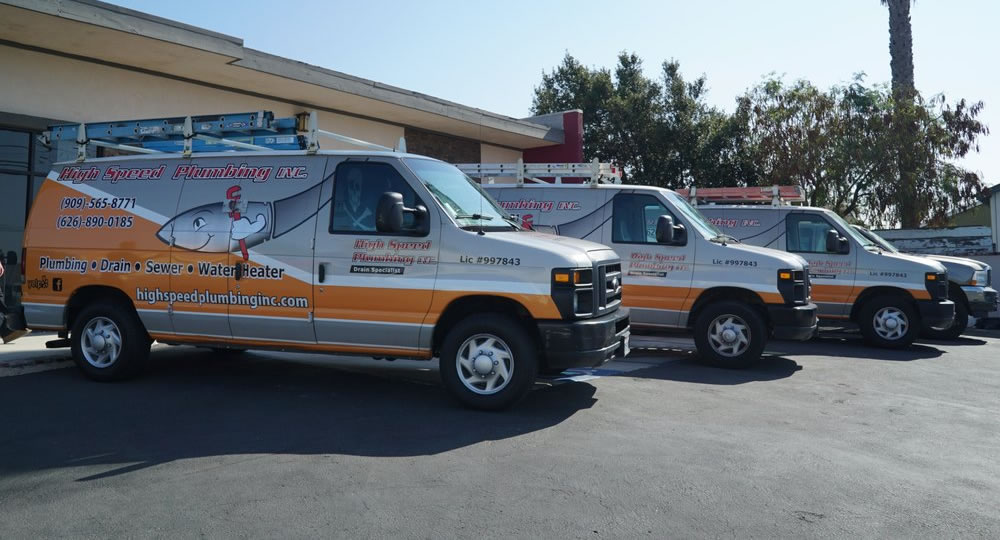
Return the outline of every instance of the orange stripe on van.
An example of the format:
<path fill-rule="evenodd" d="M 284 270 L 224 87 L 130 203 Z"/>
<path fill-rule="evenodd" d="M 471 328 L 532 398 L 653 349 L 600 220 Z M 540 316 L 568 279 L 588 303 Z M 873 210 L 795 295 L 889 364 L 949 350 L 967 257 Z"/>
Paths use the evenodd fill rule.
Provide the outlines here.
<path fill-rule="evenodd" d="M 328 287 L 324 293 L 317 293 L 316 317 L 351 320 L 421 324 L 434 324 L 451 302 L 467 296 L 491 296 L 509 299 L 519 303 L 536 319 L 561 319 L 561 315 L 550 295 L 476 291 L 448 291 L 425 289 L 395 289 L 364 287 Z M 337 297 L 337 305 L 329 305 L 331 294 Z"/>
<path fill-rule="evenodd" d="M 641 285 L 625 285 L 623 292 L 623 302 L 625 306 L 632 307 L 684 311 L 689 311 L 702 293 L 710 289 Z M 780 293 L 749 291 L 759 296 L 764 303 L 771 304 L 784 304 L 784 300 Z"/>
<path fill-rule="evenodd" d="M 551 296 L 546 294 L 532 294 L 476 291 L 435 291 L 431 308 L 425 322 L 429 324 L 435 323 L 450 303 L 463 297 L 470 296 L 489 296 L 505 298 L 517 302 L 526 308 L 534 319 L 562 319 L 561 315 Z"/>
<path fill-rule="evenodd" d="M 841 285 L 819 284 L 813 283 L 811 287 L 811 292 L 813 301 L 831 303 L 853 303 L 858 294 L 853 294 L 854 285 Z"/>

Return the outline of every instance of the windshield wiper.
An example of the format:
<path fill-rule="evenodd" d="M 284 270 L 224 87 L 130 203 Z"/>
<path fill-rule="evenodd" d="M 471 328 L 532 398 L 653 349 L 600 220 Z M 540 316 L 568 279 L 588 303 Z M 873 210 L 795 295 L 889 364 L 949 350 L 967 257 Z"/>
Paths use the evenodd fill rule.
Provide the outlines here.
<path fill-rule="evenodd" d="M 523 228 L 515 219 L 509 216 L 502 216 L 502 219 L 508 223 L 512 226 L 517 230 L 522 230 Z"/>
<path fill-rule="evenodd" d="M 457 214 L 454 219 L 463 219 L 482 220 L 489 221 L 494 218 L 491 216 L 487 216 L 476 213 L 472 214 Z"/>
<path fill-rule="evenodd" d="M 725 234 L 721 233 L 710 239 L 710 241 L 717 242 L 724 244 L 729 243 L 740 243 L 740 240 L 732 236 Z"/>

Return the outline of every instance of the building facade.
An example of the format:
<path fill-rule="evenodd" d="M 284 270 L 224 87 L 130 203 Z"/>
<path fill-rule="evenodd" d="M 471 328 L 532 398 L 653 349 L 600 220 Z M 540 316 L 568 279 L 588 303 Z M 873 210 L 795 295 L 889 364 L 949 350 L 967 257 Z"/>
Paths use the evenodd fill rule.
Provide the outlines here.
<path fill-rule="evenodd" d="M 51 124 L 271 110 L 278 118 L 316 109 L 320 128 L 391 147 L 405 136 L 408 151 L 453 162 L 574 161 L 582 160 L 582 114 L 578 111 L 525 119 L 513 118 L 246 48 L 241 39 L 93 0 L 0 0 L 0 191 L 0 253 L 20 254 L 24 225 L 35 194 L 53 162 L 75 158 L 74 145 L 46 146 L 37 137 Z M 323 148 L 351 148 L 324 138 Z"/>

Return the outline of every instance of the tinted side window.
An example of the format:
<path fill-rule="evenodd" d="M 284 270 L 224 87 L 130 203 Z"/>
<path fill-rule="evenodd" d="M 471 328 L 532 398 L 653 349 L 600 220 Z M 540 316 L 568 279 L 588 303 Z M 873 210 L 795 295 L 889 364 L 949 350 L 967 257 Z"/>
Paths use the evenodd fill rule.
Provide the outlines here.
<path fill-rule="evenodd" d="M 345 162 L 338 166 L 335 173 L 330 229 L 330 233 L 367 233 L 376 234 L 375 217 L 379 200 L 384 192 L 396 192 L 402 194 L 404 203 L 407 208 L 412 208 L 421 203 L 415 192 L 394 167 L 385 163 L 355 162 Z M 404 212 L 404 230 L 414 229 L 414 215 Z"/>
<path fill-rule="evenodd" d="M 639 194 L 619 194 L 614 197 L 613 204 L 612 233 L 612 241 L 616 243 L 641 243 L 656 244 L 656 224 L 660 215 L 670 215 L 676 219 L 657 198 L 651 195 Z"/>
<path fill-rule="evenodd" d="M 828 231 L 835 228 L 823 218 L 818 216 L 790 214 L 786 219 L 786 235 L 787 251 L 794 252 L 817 253 L 827 253 L 826 237 Z"/>

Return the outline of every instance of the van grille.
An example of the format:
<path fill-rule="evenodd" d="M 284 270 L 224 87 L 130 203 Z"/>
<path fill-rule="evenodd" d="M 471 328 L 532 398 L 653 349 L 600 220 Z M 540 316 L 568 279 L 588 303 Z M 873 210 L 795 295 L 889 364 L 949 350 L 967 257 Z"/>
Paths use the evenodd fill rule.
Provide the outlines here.
<path fill-rule="evenodd" d="M 604 292 L 602 298 L 602 304 L 598 307 L 601 311 L 618 306 L 621 302 L 623 285 L 622 282 L 621 263 L 614 263 L 612 264 L 603 265 L 600 269 L 603 277 L 601 281 L 604 285 Z"/>

